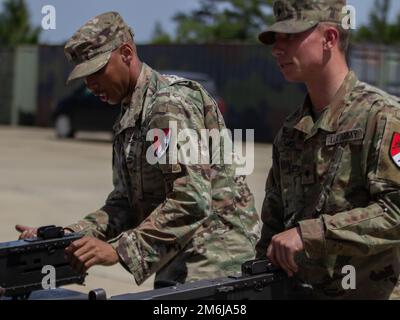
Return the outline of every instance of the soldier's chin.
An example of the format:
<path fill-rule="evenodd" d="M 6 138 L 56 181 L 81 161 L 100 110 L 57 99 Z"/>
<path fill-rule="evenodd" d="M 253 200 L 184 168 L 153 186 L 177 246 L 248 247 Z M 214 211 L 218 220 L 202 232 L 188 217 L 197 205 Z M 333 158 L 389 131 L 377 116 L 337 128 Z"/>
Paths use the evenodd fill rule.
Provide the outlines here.
<path fill-rule="evenodd" d="M 114 94 L 116 95 L 108 96 L 107 97 L 107 104 L 111 105 L 112 106 L 117 105 L 121 105 L 121 104 L 125 97 L 123 95 L 122 97 L 118 94 Z"/>
<path fill-rule="evenodd" d="M 108 99 L 107 102 L 107 104 L 112 106 L 117 105 L 118 105 L 122 102 L 120 101 L 119 101 L 112 99 Z"/>
<path fill-rule="evenodd" d="M 302 83 L 305 81 L 302 78 L 297 76 L 293 74 L 287 74 L 283 73 L 285 80 L 289 82 L 296 83 Z"/>

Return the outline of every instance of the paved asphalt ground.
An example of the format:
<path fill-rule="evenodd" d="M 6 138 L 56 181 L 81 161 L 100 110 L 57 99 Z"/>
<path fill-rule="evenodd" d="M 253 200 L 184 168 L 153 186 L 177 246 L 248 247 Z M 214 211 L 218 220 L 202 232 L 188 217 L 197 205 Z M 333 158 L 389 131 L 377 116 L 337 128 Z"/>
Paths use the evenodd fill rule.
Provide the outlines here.
<path fill-rule="evenodd" d="M 75 140 L 57 140 L 52 129 L 33 128 L 0 126 L 0 243 L 17 239 L 18 233 L 13 229 L 16 223 L 35 226 L 54 224 L 63 226 L 75 222 L 88 213 L 100 208 L 108 194 L 112 189 L 112 179 L 111 168 L 112 148 L 110 135 L 106 133 L 80 133 Z M 140 288 L 136 285 L 132 276 L 119 265 L 111 267 L 94 267 L 90 269 L 85 286 L 72 285 L 67 287 L 84 293 L 96 288 L 104 288 L 109 296 L 130 292 L 135 292 L 152 289 L 153 278 L 148 279 Z M 267 172 L 271 165 L 271 145 L 265 144 L 255 144 L 255 167 L 253 172 L 248 178 L 249 185 L 256 198 L 257 209 L 260 212 L 264 194 L 264 188 Z"/>

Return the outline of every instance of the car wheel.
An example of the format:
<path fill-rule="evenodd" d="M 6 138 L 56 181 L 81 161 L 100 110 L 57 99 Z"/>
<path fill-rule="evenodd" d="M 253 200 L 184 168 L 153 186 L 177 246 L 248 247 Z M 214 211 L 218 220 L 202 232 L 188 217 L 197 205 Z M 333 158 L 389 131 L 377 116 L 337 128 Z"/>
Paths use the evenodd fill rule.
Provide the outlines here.
<path fill-rule="evenodd" d="M 73 138 L 74 136 L 74 132 L 72 126 L 72 122 L 70 116 L 69 116 L 65 114 L 58 115 L 55 121 L 55 127 L 56 133 L 59 138 Z"/>

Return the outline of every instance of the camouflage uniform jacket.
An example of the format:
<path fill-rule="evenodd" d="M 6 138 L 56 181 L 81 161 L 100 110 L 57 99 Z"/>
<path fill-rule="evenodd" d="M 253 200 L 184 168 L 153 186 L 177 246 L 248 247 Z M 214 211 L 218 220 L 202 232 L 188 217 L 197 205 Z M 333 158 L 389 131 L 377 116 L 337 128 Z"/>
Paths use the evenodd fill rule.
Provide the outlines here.
<path fill-rule="evenodd" d="M 350 72 L 332 102 L 314 124 L 311 103 L 308 96 L 303 106 L 287 119 L 275 140 L 273 148 L 273 166 L 268 176 L 262 212 L 263 225 L 261 238 L 257 246 L 257 256 L 264 256 L 271 239 L 277 233 L 299 226 L 306 251 L 295 256 L 299 266 L 298 279 L 314 286 L 315 298 L 360 299 L 385 299 L 397 297 L 400 266 L 400 163 L 393 157 L 400 148 L 400 110 L 397 98 L 359 81 L 354 74 Z M 354 266 L 356 273 L 356 290 L 344 290 L 342 284 L 348 271 L 341 273 L 346 265 Z"/>
<path fill-rule="evenodd" d="M 231 165 L 187 164 L 150 164 L 146 159 L 146 154 L 154 141 L 146 141 L 146 135 L 150 129 L 168 129 L 170 120 L 176 121 L 178 130 L 192 129 L 198 132 L 204 128 L 222 130 L 225 125 L 216 103 L 198 83 L 181 78 L 161 75 L 144 64 L 129 105 L 125 107 L 120 120 L 115 127 L 115 137 L 113 147 L 113 174 L 114 188 L 102 209 L 85 217 L 82 221 L 68 227 L 74 230 L 109 241 L 118 252 L 122 265 L 132 273 L 139 285 L 155 272 L 158 272 L 156 280 L 182 282 L 223 276 L 240 271 L 241 262 L 255 257 L 255 245 L 258 239 L 259 219 L 255 209 L 253 196 L 248 187 L 244 177 L 235 175 L 235 168 Z"/>

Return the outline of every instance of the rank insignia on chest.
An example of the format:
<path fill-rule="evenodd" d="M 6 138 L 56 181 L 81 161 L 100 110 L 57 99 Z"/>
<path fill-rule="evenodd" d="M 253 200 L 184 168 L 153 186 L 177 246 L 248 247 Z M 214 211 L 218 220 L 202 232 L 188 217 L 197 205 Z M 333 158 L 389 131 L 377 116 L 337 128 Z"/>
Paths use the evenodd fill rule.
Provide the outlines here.
<path fill-rule="evenodd" d="M 396 166 L 400 168 L 400 133 L 395 132 L 393 135 L 390 151 L 390 155 Z"/>
<path fill-rule="evenodd" d="M 153 146 L 154 150 L 154 153 L 157 158 L 161 158 L 164 155 L 168 148 L 171 140 L 171 136 L 172 132 L 171 129 L 167 128 L 168 129 L 157 129 L 155 130 Z"/>

